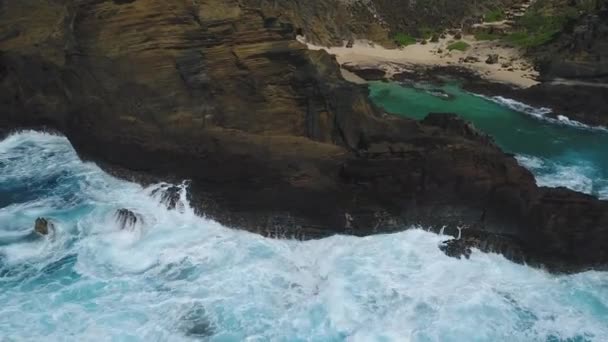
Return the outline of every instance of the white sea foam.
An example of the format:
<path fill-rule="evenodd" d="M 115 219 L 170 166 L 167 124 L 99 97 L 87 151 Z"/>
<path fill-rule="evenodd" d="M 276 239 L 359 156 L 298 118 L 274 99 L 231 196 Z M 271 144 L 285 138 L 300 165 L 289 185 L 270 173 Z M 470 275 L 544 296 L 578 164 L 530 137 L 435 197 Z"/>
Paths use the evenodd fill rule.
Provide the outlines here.
<path fill-rule="evenodd" d="M 601 199 L 608 199 L 608 181 L 597 180 L 597 171 L 592 165 L 579 160 L 574 163 L 557 162 L 537 157 L 526 155 L 519 155 L 515 157 L 521 165 L 527 168 L 535 174 L 536 181 L 539 186 L 554 187 L 564 187 L 581 192 L 594 195 Z"/>
<path fill-rule="evenodd" d="M 65 172 L 64 181 L 77 185 L 55 184 L 40 190 L 41 198 L 31 199 L 30 203 L 65 203 L 66 189 L 72 189 L 77 195 L 67 208 L 48 206 L 45 212 L 28 213 L 18 224 L 30 223 L 40 214 L 58 221 L 60 238 L 57 242 L 37 241 L 35 248 L 26 243 L 0 248 L 0 325 L 2 337 L 9 340 L 82 341 L 184 341 L 198 338 L 219 341 L 535 341 L 575 339 L 594 341 L 608 341 L 608 273 L 590 272 L 569 276 L 554 276 L 539 270 L 511 263 L 499 255 L 474 252 L 470 260 L 458 260 L 445 256 L 436 246 L 445 238 L 417 229 L 394 234 L 361 238 L 342 236 L 307 242 L 267 239 L 251 233 L 227 229 L 215 222 L 195 216 L 186 200 L 184 210 L 168 210 L 150 193 L 161 185 L 146 188 L 110 177 L 93 165 L 80 163 L 65 139 L 28 132 L 11 137 L 13 145 L 0 142 L 0 161 L 11 157 L 15 170 L 5 166 L 12 181 L 35 178 L 46 163 L 54 164 L 57 172 Z M 114 210 L 127 207 L 145 218 L 141 232 L 121 230 L 113 217 Z M 0 219 L 0 232 L 17 212 L 23 203 L 6 207 Z M 19 273 L 20 268 L 34 267 L 37 272 L 23 276 L 1 276 L 10 259 L 9 269 Z M 5 183 L 4 174 L 0 174 L 0 185 Z M 32 156 L 38 153 L 47 154 L 45 158 Z M 26 151 L 16 152 L 26 144 Z"/>
<path fill-rule="evenodd" d="M 551 109 L 543 107 L 537 108 L 515 100 L 500 96 L 495 96 L 489 97 L 476 94 L 478 96 L 482 97 L 500 105 L 511 109 L 534 117 L 538 119 L 547 121 L 556 124 L 565 125 L 582 129 L 608 131 L 608 128 L 601 126 L 590 126 L 562 115 L 555 117 L 547 116 L 552 113 Z"/>

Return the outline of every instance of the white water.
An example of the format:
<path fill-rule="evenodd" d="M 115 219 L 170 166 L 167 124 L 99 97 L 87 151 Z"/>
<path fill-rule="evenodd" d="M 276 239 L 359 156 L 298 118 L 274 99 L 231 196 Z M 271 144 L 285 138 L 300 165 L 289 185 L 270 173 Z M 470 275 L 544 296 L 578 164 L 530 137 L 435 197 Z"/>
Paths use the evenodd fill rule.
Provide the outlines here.
<path fill-rule="evenodd" d="M 539 186 L 554 187 L 565 187 L 577 191 L 589 194 L 594 194 L 601 199 L 608 199 L 608 181 L 600 179 L 594 167 L 591 163 L 587 163 L 580 161 L 575 164 L 567 164 L 554 162 L 549 160 L 527 155 L 518 155 L 516 158 L 520 165 L 524 166 L 535 174 L 536 181 Z"/>
<path fill-rule="evenodd" d="M 0 142 L 0 224 L 0 341 L 176 341 L 198 339 L 217 341 L 561 341 L 608 341 L 608 273 L 592 272 L 569 276 L 557 276 L 510 262 L 498 255 L 474 252 L 470 260 L 447 258 L 436 246 L 445 238 L 420 230 L 361 238 L 338 236 L 318 241 L 303 242 L 268 239 L 249 233 L 227 229 L 214 222 L 195 216 L 186 201 L 181 211 L 168 211 L 149 193 L 158 186 L 147 188 L 112 178 L 90 163 L 81 163 L 65 138 L 27 131 Z M 58 225 L 55 237 L 32 242 L 9 242 L 30 231 L 37 216 L 49 217 Z M 133 231 L 120 231 L 113 218 L 114 210 L 127 207 L 145 218 L 143 226 Z M 187 335 L 197 326 L 201 336 Z"/>
<path fill-rule="evenodd" d="M 524 113 L 532 116 L 538 119 L 544 120 L 554 124 L 559 124 L 573 127 L 583 129 L 602 131 L 606 132 L 608 129 L 602 126 L 590 126 L 562 115 L 558 115 L 554 118 L 546 115 L 552 113 L 551 109 L 543 107 L 540 108 L 534 107 L 518 101 L 500 96 L 487 97 L 482 95 L 477 95 L 503 106 L 518 112 Z"/>

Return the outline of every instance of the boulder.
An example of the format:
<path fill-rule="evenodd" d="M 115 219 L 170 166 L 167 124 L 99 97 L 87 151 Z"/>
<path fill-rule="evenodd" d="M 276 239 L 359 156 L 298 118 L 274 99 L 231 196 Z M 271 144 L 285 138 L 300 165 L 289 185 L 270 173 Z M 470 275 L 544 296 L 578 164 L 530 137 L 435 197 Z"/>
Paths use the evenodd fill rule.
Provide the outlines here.
<path fill-rule="evenodd" d="M 45 218 L 38 218 L 35 220 L 34 231 L 38 234 L 44 236 L 48 235 L 53 232 L 54 232 L 54 225 L 49 219 Z"/>
<path fill-rule="evenodd" d="M 487 63 L 485 64 L 494 64 L 498 63 L 499 59 L 499 55 L 497 54 L 489 54 L 485 62 Z"/>

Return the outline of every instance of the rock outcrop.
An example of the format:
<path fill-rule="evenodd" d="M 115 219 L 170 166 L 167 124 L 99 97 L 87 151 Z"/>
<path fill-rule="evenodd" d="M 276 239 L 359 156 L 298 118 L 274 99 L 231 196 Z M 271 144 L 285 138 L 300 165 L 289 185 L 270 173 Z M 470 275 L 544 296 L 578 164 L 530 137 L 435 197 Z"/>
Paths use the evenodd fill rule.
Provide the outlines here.
<path fill-rule="evenodd" d="M 338 233 L 364 235 L 401 230 L 417 224 L 454 233 L 456 226 L 468 225 L 486 234 L 506 235 L 529 262 L 544 263 L 556 269 L 578 270 L 608 264 L 608 203 L 564 189 L 537 188 L 534 177 L 511 156 L 500 151 L 489 138 L 476 132 L 473 127 L 450 114 L 434 114 L 420 122 L 385 115 L 367 100 L 368 88 L 343 81 L 336 60 L 322 51 L 310 51 L 294 39 L 300 29 L 291 16 L 280 16 L 263 4 L 237 0 L 175 1 L 157 0 L 114 1 L 26 0 L 0 2 L 0 128 L 49 126 L 64 132 L 79 153 L 115 171 L 115 166 L 164 179 L 191 179 L 190 194 L 193 207 L 226 225 L 280 237 L 316 238 Z"/>
<path fill-rule="evenodd" d="M 159 199 L 161 203 L 165 205 L 169 210 L 181 209 L 183 205 L 181 202 L 181 195 L 182 189 L 177 186 L 171 185 L 169 186 L 164 186 L 156 189 L 152 191 L 151 195 Z"/>
<path fill-rule="evenodd" d="M 143 218 L 139 215 L 130 210 L 122 208 L 117 210 L 114 215 L 115 218 L 121 230 L 133 230 L 138 223 L 143 224 Z"/>
<path fill-rule="evenodd" d="M 46 236 L 54 232 L 54 228 L 55 229 L 53 224 L 49 219 L 45 218 L 37 218 L 35 221 L 34 227 L 34 231 L 38 234 L 42 236 Z"/>

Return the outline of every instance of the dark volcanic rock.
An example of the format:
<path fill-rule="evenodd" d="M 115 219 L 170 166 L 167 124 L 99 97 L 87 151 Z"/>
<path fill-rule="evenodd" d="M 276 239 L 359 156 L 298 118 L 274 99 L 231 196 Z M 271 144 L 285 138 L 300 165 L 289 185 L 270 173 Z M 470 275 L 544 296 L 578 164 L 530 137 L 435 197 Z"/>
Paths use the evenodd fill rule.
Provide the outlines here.
<path fill-rule="evenodd" d="M 118 223 L 121 230 L 128 229 L 133 229 L 138 222 L 143 224 L 143 219 L 132 211 L 124 208 L 122 209 L 118 209 L 115 214 L 115 217 Z"/>
<path fill-rule="evenodd" d="M 472 253 L 473 248 L 477 249 L 483 252 L 492 253 L 497 253 L 502 254 L 511 260 L 522 263 L 526 261 L 524 252 L 522 248 L 523 243 L 511 237 L 498 234 L 493 234 L 482 231 L 463 229 L 462 234 L 460 238 L 454 238 L 443 242 L 439 247 L 446 255 L 460 259 L 464 257 L 468 259 Z"/>
<path fill-rule="evenodd" d="M 386 77 L 386 72 L 383 70 L 375 68 L 368 68 L 356 66 L 356 65 L 345 64 L 341 66 L 347 70 L 355 74 L 365 80 L 372 81 L 384 80 Z"/>
<path fill-rule="evenodd" d="M 34 231 L 37 233 L 43 236 L 45 236 L 54 231 L 54 226 L 52 222 L 45 218 L 38 218 L 35 220 Z"/>
<path fill-rule="evenodd" d="M 168 187 L 163 187 L 156 189 L 152 192 L 152 196 L 157 196 L 163 204 L 167 206 L 167 209 L 172 210 L 178 208 L 181 204 L 181 195 L 182 189 L 177 186 L 166 186 Z"/>
<path fill-rule="evenodd" d="M 316 238 L 341 233 L 364 235 L 401 230 L 417 224 L 435 229 L 468 225 L 488 234 L 500 234 L 520 243 L 525 259 L 559 269 L 581 269 L 608 264 L 608 203 L 570 191 L 537 188 L 533 175 L 471 126 L 452 115 L 434 114 L 421 122 L 385 115 L 368 101 L 368 88 L 343 81 L 336 59 L 322 51 L 310 51 L 294 39 L 303 18 L 295 18 L 296 11 L 279 18 L 275 8 L 293 8 L 294 2 L 283 0 L 270 7 L 268 2 L 212 0 L 206 2 L 138 0 L 132 4 L 118 4 L 112 1 L 5 1 L 0 15 L 1 29 L 20 24 L 21 34 L 0 42 L 0 128 L 49 126 L 64 132 L 82 157 L 163 179 L 189 179 L 191 202 L 196 209 L 226 225 L 278 237 Z M 141 219 L 133 213 L 124 212 L 125 224 Z M 322 7 L 326 2 L 307 2 Z"/>

